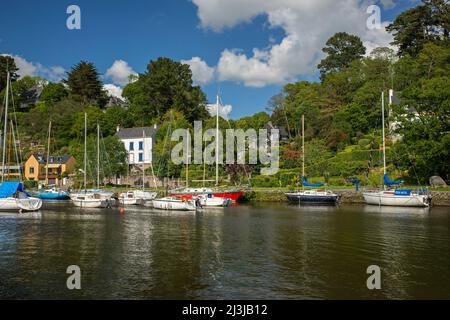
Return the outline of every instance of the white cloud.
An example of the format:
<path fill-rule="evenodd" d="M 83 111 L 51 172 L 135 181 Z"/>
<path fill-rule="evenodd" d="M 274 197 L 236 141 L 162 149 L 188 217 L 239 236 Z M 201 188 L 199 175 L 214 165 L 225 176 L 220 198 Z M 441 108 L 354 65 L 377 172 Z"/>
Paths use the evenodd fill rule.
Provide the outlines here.
<path fill-rule="evenodd" d="M 32 62 L 28 61 L 24 58 L 18 55 L 10 54 L 1 54 L 4 56 L 11 56 L 14 60 L 16 65 L 19 70 L 18 70 L 17 74 L 22 78 L 26 76 L 41 76 L 51 81 L 58 82 L 61 80 L 66 70 L 63 67 L 57 66 L 46 67 L 39 63 Z"/>
<path fill-rule="evenodd" d="M 394 0 L 380 0 L 380 2 L 383 6 L 384 8 L 388 10 L 393 8 L 397 5 L 396 4 Z"/>
<path fill-rule="evenodd" d="M 228 115 L 230 114 L 232 110 L 232 106 L 230 105 L 219 105 L 219 116 L 220 116 L 225 119 L 228 119 Z M 217 104 L 208 104 L 206 107 L 211 116 L 216 116 L 217 112 Z"/>
<path fill-rule="evenodd" d="M 282 84 L 302 76 L 314 74 L 317 70 L 317 65 L 323 57 L 322 49 L 329 38 L 339 30 L 360 36 L 369 53 L 375 46 L 388 46 L 393 37 L 383 29 L 377 30 L 369 30 L 366 26 L 366 22 L 369 16 L 366 12 L 368 6 L 374 2 L 363 0 L 301 0 L 191 0 L 198 8 L 198 14 L 202 28 L 209 28 L 218 31 L 233 27 L 241 23 L 249 22 L 255 17 L 262 14 L 266 16 L 270 28 L 280 28 L 284 30 L 285 34 L 284 38 L 278 43 L 269 42 L 267 48 L 254 48 L 252 54 L 248 55 L 237 49 L 228 48 L 223 51 L 217 66 L 217 73 L 218 79 L 223 81 L 227 80 L 241 82 L 248 86 L 260 87 L 272 84 Z M 381 0 L 382 4 L 388 7 L 394 5 L 392 0 Z"/>
<path fill-rule="evenodd" d="M 122 60 L 115 60 L 110 68 L 107 69 L 106 73 L 106 77 L 110 78 L 114 84 L 120 85 L 123 86 L 129 83 L 129 76 L 136 73 L 128 64 L 126 61 Z"/>
<path fill-rule="evenodd" d="M 113 96 L 119 98 L 123 100 L 124 99 L 122 95 L 123 89 L 120 87 L 113 84 L 104 84 L 103 87 L 103 89 L 107 91 L 109 96 Z"/>
<path fill-rule="evenodd" d="M 209 83 L 214 79 L 214 75 L 215 71 L 214 68 L 208 66 L 208 64 L 200 58 L 198 57 L 194 57 L 189 60 L 181 60 L 181 63 L 189 65 L 193 75 L 193 82 L 199 85 L 205 85 Z"/>

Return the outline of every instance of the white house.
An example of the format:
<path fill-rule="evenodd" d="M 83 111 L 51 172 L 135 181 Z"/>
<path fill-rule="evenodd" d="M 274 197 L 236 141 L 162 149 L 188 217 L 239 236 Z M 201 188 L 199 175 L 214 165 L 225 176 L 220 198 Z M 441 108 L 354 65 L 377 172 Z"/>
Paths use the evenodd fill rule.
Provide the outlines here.
<path fill-rule="evenodd" d="M 152 127 L 121 128 L 118 126 L 116 134 L 120 140 L 124 143 L 125 148 L 128 154 L 128 163 L 132 165 L 150 165 L 153 161 L 153 157 L 152 152 L 154 144 L 157 128 L 158 128 L 156 124 Z"/>

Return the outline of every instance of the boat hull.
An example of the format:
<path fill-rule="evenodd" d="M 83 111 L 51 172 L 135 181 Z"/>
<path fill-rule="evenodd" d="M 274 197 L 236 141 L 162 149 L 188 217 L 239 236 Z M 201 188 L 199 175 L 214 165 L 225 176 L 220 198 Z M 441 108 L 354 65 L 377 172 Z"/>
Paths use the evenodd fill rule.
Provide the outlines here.
<path fill-rule="evenodd" d="M 299 204 L 316 204 L 331 205 L 335 205 L 337 204 L 339 200 L 339 196 L 337 195 L 306 195 L 295 193 L 287 193 L 286 196 L 289 202 Z"/>
<path fill-rule="evenodd" d="M 8 198 L 1 198 L 0 201 L 0 210 L 3 211 L 37 211 L 41 208 L 42 204 L 42 200 L 38 198 L 32 197 L 24 198 L 20 199 L 11 197 L 6 197 Z"/>
<path fill-rule="evenodd" d="M 109 207 L 109 204 L 107 200 L 97 199 L 78 200 L 74 200 L 72 199 L 73 204 L 77 207 L 84 208 L 105 208 Z"/>
<path fill-rule="evenodd" d="M 106 208 L 111 207 L 113 199 L 108 199 L 104 198 L 99 194 L 81 193 L 83 194 L 75 194 L 71 195 L 71 199 L 74 206 L 82 208 Z"/>
<path fill-rule="evenodd" d="M 151 201 L 152 200 L 156 197 L 157 193 L 158 192 L 150 192 L 138 190 L 133 190 L 135 191 L 130 191 L 121 193 L 119 196 L 119 200 L 120 204 L 125 205 L 144 205 L 147 201 Z"/>
<path fill-rule="evenodd" d="M 195 205 L 187 201 L 167 200 L 159 199 L 161 200 L 153 200 L 152 203 L 153 208 L 165 210 L 186 211 L 194 211 L 197 209 Z"/>
<path fill-rule="evenodd" d="M 191 199 L 196 196 L 211 194 L 215 197 L 223 198 L 227 198 L 231 200 L 232 202 L 236 202 L 243 196 L 244 192 L 239 190 L 240 191 L 227 191 L 221 192 L 207 191 L 191 192 L 175 191 L 169 192 L 168 196 L 184 197 L 188 199 Z"/>
<path fill-rule="evenodd" d="M 41 199 L 44 200 L 66 200 L 70 199 L 70 198 L 69 194 L 64 192 L 58 193 L 49 193 L 44 192 L 40 193 L 36 193 L 36 196 Z"/>
<path fill-rule="evenodd" d="M 119 203 L 122 205 L 143 205 L 145 201 L 143 199 L 137 198 L 119 198 Z"/>
<path fill-rule="evenodd" d="M 363 195 L 366 203 L 370 205 L 387 206 L 415 207 L 429 207 L 430 203 L 430 199 L 428 195 L 404 195 L 386 194 L 378 192 L 364 192 Z"/>

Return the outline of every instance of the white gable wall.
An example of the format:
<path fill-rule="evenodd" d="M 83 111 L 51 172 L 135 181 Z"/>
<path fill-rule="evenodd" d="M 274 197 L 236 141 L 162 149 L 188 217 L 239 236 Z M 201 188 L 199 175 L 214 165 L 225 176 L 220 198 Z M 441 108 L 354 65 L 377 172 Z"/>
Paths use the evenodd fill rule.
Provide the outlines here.
<path fill-rule="evenodd" d="M 152 163 L 152 150 L 153 142 L 151 137 L 144 138 L 131 138 L 121 139 L 122 143 L 124 143 L 125 148 L 128 154 L 129 164 L 139 165 L 140 164 L 148 164 Z M 143 150 L 139 150 L 139 142 L 143 142 Z M 144 161 L 139 161 L 139 156 L 142 152 L 142 160 Z M 133 150 L 130 150 L 130 143 L 133 143 Z"/>

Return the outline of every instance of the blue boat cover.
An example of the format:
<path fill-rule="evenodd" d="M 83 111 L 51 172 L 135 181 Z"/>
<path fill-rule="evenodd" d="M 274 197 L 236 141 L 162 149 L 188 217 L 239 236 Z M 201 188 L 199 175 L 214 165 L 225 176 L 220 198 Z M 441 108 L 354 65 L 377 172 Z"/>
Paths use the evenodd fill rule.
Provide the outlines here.
<path fill-rule="evenodd" d="M 17 191 L 24 192 L 23 184 L 21 182 L 15 181 L 4 181 L 0 186 L 0 198 L 6 198 L 11 196 L 15 194 Z"/>
<path fill-rule="evenodd" d="M 307 178 L 303 176 L 302 177 L 302 185 L 308 187 L 321 187 L 325 185 L 323 183 L 315 184 L 309 183 L 307 182 Z"/>
<path fill-rule="evenodd" d="M 399 189 L 395 190 L 394 194 L 397 195 L 409 196 L 411 194 L 411 190 L 405 189 L 401 190 L 403 189 Z"/>
<path fill-rule="evenodd" d="M 394 180 L 395 181 L 390 180 L 387 174 L 385 174 L 384 177 L 384 184 L 387 185 L 399 185 L 404 181 Z"/>

